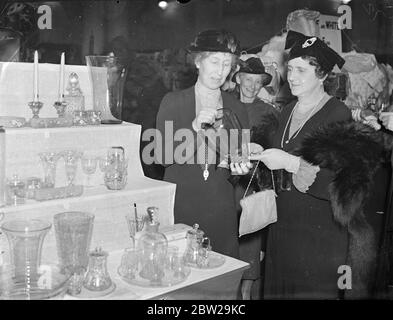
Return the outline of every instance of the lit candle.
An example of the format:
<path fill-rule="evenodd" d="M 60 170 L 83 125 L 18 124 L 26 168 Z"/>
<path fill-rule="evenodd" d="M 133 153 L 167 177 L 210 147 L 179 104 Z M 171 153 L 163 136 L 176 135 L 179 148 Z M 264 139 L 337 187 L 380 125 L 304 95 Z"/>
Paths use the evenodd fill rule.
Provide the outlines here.
<path fill-rule="evenodd" d="M 38 94 L 39 96 L 38 87 L 38 52 L 37 49 L 34 53 L 34 76 L 33 74 L 34 80 L 33 79 L 34 83 L 33 85 L 34 89 L 34 93 L 33 91 L 34 96 L 33 101 L 36 102 L 38 101 Z"/>
<path fill-rule="evenodd" d="M 59 87 L 58 94 L 59 92 L 59 100 L 57 101 L 63 101 L 64 95 L 64 76 L 65 58 L 65 54 L 63 51 L 61 55 L 60 70 Z"/>

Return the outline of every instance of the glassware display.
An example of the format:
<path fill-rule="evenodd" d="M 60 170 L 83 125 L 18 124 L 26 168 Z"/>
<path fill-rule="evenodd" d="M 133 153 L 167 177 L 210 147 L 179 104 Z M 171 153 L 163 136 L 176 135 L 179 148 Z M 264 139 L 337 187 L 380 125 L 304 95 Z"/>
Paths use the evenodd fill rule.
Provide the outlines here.
<path fill-rule="evenodd" d="M 93 110 L 101 112 L 102 123 L 111 123 L 116 124 L 121 123 L 122 115 L 123 91 L 127 73 L 127 67 L 120 63 L 119 59 L 112 54 L 106 56 L 86 56 L 86 62 L 88 67 L 90 80 L 93 90 Z"/>
<path fill-rule="evenodd" d="M 167 252 L 168 242 L 166 237 L 163 233 L 159 232 L 159 226 L 160 224 L 157 220 L 158 208 L 154 207 L 147 208 L 148 218 L 146 222 L 146 226 L 145 230 L 137 242 L 137 247 L 140 251 L 141 257 L 141 269 L 139 273 L 141 277 L 150 281 L 152 285 L 159 285 L 164 277 L 164 265 Z"/>
<path fill-rule="evenodd" d="M 102 291 L 110 288 L 113 284 L 107 269 L 107 261 L 108 253 L 100 248 L 96 248 L 94 251 L 90 252 L 89 257 L 89 266 L 84 280 L 83 285 L 86 289 L 93 291 Z"/>
<path fill-rule="evenodd" d="M 64 159 L 65 163 L 65 169 L 68 185 L 70 186 L 74 185 L 74 182 L 76 175 L 78 164 L 79 159 L 83 156 L 83 152 L 74 150 L 67 150 L 62 152 L 62 155 Z"/>
<path fill-rule="evenodd" d="M 54 222 L 57 247 L 57 251 L 62 272 L 71 274 L 69 275 L 76 275 L 70 279 L 71 281 L 68 292 L 72 295 L 80 294 L 81 287 L 88 263 L 89 255 L 89 249 L 91 241 L 94 218 L 93 214 L 82 212 L 64 212 L 54 215 Z"/>
<path fill-rule="evenodd" d="M 202 242 L 204 236 L 204 232 L 203 231 L 199 229 L 199 224 L 194 224 L 192 229 L 188 231 L 187 232 L 187 237 L 186 235 L 187 242 L 186 249 L 183 256 L 184 262 L 188 265 L 192 266 L 196 266 L 197 264 L 200 246 Z"/>
<path fill-rule="evenodd" d="M 9 205 L 17 205 L 24 204 L 25 202 L 26 194 L 25 183 L 19 179 L 18 175 L 14 175 L 12 179 L 8 180 L 7 179 L 6 188 L 6 203 Z"/>
<path fill-rule="evenodd" d="M 88 119 L 87 112 L 85 111 L 80 111 L 78 110 L 73 112 L 73 125 L 76 126 L 86 126 L 90 123 L 88 123 Z"/>
<path fill-rule="evenodd" d="M 178 255 L 178 248 L 174 246 L 169 246 L 166 254 L 163 259 L 162 270 L 163 274 L 159 281 L 152 281 L 141 276 L 141 270 L 143 270 L 143 255 L 140 249 L 134 248 L 126 248 L 122 257 L 120 266 L 118 268 L 118 273 L 124 282 L 143 287 L 166 287 L 176 285 L 186 280 L 191 271 L 190 268 L 185 265 L 182 259 Z"/>
<path fill-rule="evenodd" d="M 88 110 L 87 113 L 87 120 L 89 125 L 97 125 L 101 124 L 101 112 L 99 111 L 92 110 Z"/>
<path fill-rule="evenodd" d="M 57 152 L 42 152 L 38 154 L 41 160 L 44 170 L 44 180 L 42 186 L 42 187 L 47 188 L 54 188 L 55 186 L 56 174 L 56 170 L 57 162 L 61 156 L 61 154 Z"/>
<path fill-rule="evenodd" d="M 10 220 L 3 223 L 1 229 L 7 237 L 9 243 L 11 264 L 13 266 L 15 273 L 15 277 L 20 278 L 24 278 L 34 276 L 37 272 L 40 263 L 42 246 L 44 238 L 51 227 L 51 223 L 46 221 L 35 219 L 19 219 L 17 220 Z"/>
<path fill-rule="evenodd" d="M 87 181 L 85 186 L 87 187 L 91 187 L 93 186 L 91 183 L 91 176 L 96 172 L 98 161 L 97 157 L 84 155 L 81 159 L 81 162 L 82 170 L 87 176 Z"/>
<path fill-rule="evenodd" d="M 0 299 L 22 300 L 27 299 L 31 300 L 42 299 L 55 299 L 62 298 L 68 285 L 69 276 L 62 274 L 57 266 L 51 265 L 41 264 L 41 256 L 43 241 L 47 233 L 51 227 L 51 223 L 42 220 L 34 219 L 29 220 L 24 219 L 6 221 L 1 225 L 1 229 L 6 235 L 9 243 L 11 264 L 1 268 L 0 277 Z"/>
<path fill-rule="evenodd" d="M 42 107 L 43 107 L 43 103 L 39 101 L 32 101 L 28 103 L 28 105 L 32 111 L 33 115 L 32 119 L 38 119 L 39 117 L 39 113 Z"/>
<path fill-rule="evenodd" d="M 104 175 L 104 182 L 107 188 L 111 190 L 119 190 L 124 189 L 127 183 L 127 176 L 128 160 L 125 156 L 124 149 L 121 147 L 112 147 L 108 150 L 107 157 L 108 161 L 109 159 L 109 164 L 106 168 Z"/>
<path fill-rule="evenodd" d="M 42 186 L 42 182 L 40 178 L 36 177 L 30 177 L 26 179 L 26 198 L 30 199 L 34 199 L 36 190 L 41 188 Z"/>
<path fill-rule="evenodd" d="M 64 101 L 57 101 L 54 103 L 54 107 L 56 110 L 57 114 L 59 118 L 64 118 L 67 107 L 68 104 Z"/>
<path fill-rule="evenodd" d="M 68 93 L 64 96 L 64 100 L 67 104 L 66 112 L 69 116 L 73 116 L 75 110 L 76 111 L 84 111 L 85 107 L 85 101 L 84 96 L 80 87 L 78 75 L 74 72 L 72 72 L 69 76 L 67 87 L 66 89 Z"/>
<path fill-rule="evenodd" d="M 143 217 L 139 217 L 134 214 L 130 213 L 128 213 L 125 217 L 127 222 L 129 234 L 131 239 L 132 239 L 133 247 L 135 247 L 135 234 L 138 232 L 142 231 L 144 226 L 145 220 L 145 218 Z"/>
<path fill-rule="evenodd" d="M 44 299 L 49 300 L 62 300 L 68 287 L 69 275 L 61 273 L 59 267 L 55 265 L 49 265 L 45 264 L 39 266 L 36 274 L 32 275 L 27 275 L 24 277 L 15 277 L 14 269 L 9 267 L 3 267 L 0 273 L 0 300 L 40 300 Z"/>

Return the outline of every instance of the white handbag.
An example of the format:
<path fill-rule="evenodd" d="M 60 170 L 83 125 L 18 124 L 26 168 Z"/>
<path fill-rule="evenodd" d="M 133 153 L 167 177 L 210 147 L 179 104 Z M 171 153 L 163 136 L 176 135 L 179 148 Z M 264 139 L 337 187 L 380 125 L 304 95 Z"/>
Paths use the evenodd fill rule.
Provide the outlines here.
<path fill-rule="evenodd" d="M 265 190 L 254 193 L 246 197 L 247 192 L 256 171 L 259 161 L 255 168 L 251 178 L 244 195 L 240 202 L 242 208 L 242 212 L 240 217 L 239 228 L 239 237 L 248 234 L 258 231 L 264 228 L 268 225 L 277 221 L 276 194 L 274 190 Z"/>

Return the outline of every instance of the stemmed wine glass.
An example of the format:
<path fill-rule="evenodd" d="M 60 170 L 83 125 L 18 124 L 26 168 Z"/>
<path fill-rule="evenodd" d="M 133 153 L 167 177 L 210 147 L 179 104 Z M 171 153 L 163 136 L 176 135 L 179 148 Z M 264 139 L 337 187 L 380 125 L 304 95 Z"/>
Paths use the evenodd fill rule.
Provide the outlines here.
<path fill-rule="evenodd" d="M 96 172 L 98 160 L 97 157 L 89 156 L 83 156 L 81 160 L 82 169 L 83 171 L 87 176 L 87 182 L 86 186 L 88 187 L 92 187 L 93 186 L 90 182 L 91 175 L 92 175 Z"/>
<path fill-rule="evenodd" d="M 78 164 L 78 160 L 82 157 L 83 153 L 84 152 L 73 150 L 65 150 L 67 151 L 63 151 L 62 155 L 64 159 L 65 163 L 65 168 L 68 184 L 68 186 L 72 186 L 74 184 L 74 180 L 76 176 L 77 168 Z"/>

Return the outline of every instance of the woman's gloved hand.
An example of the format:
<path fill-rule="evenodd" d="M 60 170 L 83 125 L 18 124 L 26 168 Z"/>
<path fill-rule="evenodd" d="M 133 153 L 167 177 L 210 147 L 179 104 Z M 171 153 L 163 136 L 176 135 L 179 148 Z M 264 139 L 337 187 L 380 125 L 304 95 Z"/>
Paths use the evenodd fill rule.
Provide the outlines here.
<path fill-rule="evenodd" d="M 383 126 L 389 130 L 393 131 L 393 112 L 381 112 L 379 118 L 382 122 Z"/>
<path fill-rule="evenodd" d="M 295 174 L 298 170 L 300 165 L 300 158 L 292 155 L 280 149 L 272 148 L 266 150 L 259 154 L 255 155 L 252 155 L 248 158 L 251 160 L 260 160 L 271 170 L 285 169 L 287 171 Z"/>
<path fill-rule="evenodd" d="M 378 120 L 376 116 L 369 110 L 365 110 L 358 108 L 351 110 L 352 116 L 353 119 L 357 122 L 361 122 L 371 127 L 376 131 L 381 129 L 381 125 L 378 122 Z"/>

